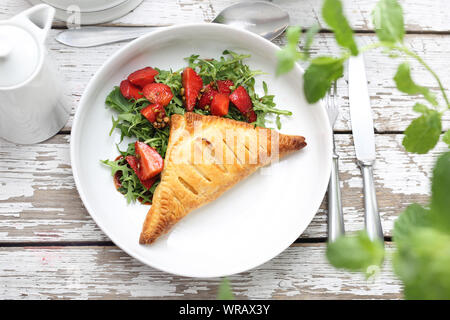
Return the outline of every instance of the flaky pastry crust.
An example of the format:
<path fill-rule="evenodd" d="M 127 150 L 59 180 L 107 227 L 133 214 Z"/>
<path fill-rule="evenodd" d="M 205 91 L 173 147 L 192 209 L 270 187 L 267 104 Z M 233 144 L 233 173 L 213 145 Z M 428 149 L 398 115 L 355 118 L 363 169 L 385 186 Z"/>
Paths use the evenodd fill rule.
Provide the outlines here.
<path fill-rule="evenodd" d="M 238 182 L 250 175 L 259 168 L 277 160 L 294 151 L 299 150 L 306 146 L 305 137 L 280 134 L 273 130 L 257 127 L 250 124 L 225 118 L 212 116 L 205 116 L 188 112 L 184 116 L 175 114 L 171 118 L 171 130 L 161 180 L 154 193 L 152 204 L 145 220 L 139 242 L 143 244 L 150 244 L 167 231 L 176 223 L 190 212 L 214 200 Z"/>

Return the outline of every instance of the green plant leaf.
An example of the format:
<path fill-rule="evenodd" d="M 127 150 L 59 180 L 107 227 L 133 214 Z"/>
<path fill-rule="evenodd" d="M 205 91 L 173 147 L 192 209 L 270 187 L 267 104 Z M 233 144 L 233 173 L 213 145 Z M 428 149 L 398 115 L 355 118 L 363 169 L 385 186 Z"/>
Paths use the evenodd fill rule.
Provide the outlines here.
<path fill-rule="evenodd" d="M 361 231 L 353 236 L 343 236 L 339 238 L 334 242 L 328 244 L 326 254 L 330 263 L 337 268 L 343 268 L 352 271 L 361 271 L 368 272 L 368 268 L 372 266 L 381 266 L 384 258 L 384 249 L 383 245 L 379 240 L 371 241 L 365 231 Z"/>
<path fill-rule="evenodd" d="M 303 53 L 305 57 L 305 58 L 309 58 L 310 54 L 310 48 L 314 40 L 315 35 L 319 32 L 320 28 L 320 26 L 316 23 L 308 29 L 305 35 L 305 43 L 303 49 Z"/>
<path fill-rule="evenodd" d="M 432 194 L 430 207 L 431 211 L 431 220 L 434 227 L 450 234 L 450 198 L 449 194 L 450 188 L 450 152 L 446 152 L 439 157 L 433 170 L 432 187 Z"/>
<path fill-rule="evenodd" d="M 377 35 L 380 41 L 393 43 L 398 42 L 402 42 L 404 37 L 405 32 L 404 27 L 403 12 L 402 8 L 399 3 L 395 0 L 380 0 L 376 5 L 372 13 L 373 23 Z"/>
<path fill-rule="evenodd" d="M 397 248 L 393 260 L 394 271 L 404 284 L 404 294 L 406 299 L 450 299 L 450 235 L 438 231 L 432 228 L 419 228 L 413 230 L 408 234 L 407 241 L 396 242 Z"/>
<path fill-rule="evenodd" d="M 289 72 L 294 66 L 296 61 L 303 58 L 303 54 L 298 51 L 298 44 L 301 34 L 301 27 L 289 27 L 286 32 L 287 45 L 277 52 L 277 57 L 278 61 L 276 70 L 276 74 L 279 75 Z"/>
<path fill-rule="evenodd" d="M 334 32 L 337 43 L 341 46 L 345 48 L 349 49 L 352 55 L 358 55 L 358 50 L 357 46 L 353 37 L 353 31 L 350 26 L 343 12 L 342 4 L 340 0 L 325 0 L 322 9 L 322 15 L 325 21 L 332 30 Z"/>
<path fill-rule="evenodd" d="M 447 130 L 445 134 L 443 136 L 443 142 L 445 142 L 450 148 L 450 130 Z"/>
<path fill-rule="evenodd" d="M 343 59 L 324 56 L 321 57 L 318 57 L 312 60 L 311 63 L 305 72 L 303 77 L 304 79 L 304 90 L 306 98 L 309 103 L 314 103 L 323 98 L 333 82 L 343 76 Z"/>
<path fill-rule="evenodd" d="M 413 110 L 419 113 L 425 114 L 429 111 L 431 110 L 425 105 L 421 103 L 417 103 L 413 106 Z"/>
<path fill-rule="evenodd" d="M 410 152 L 422 154 L 426 153 L 436 145 L 439 139 L 441 131 L 441 116 L 439 112 L 427 108 L 420 117 L 412 121 L 405 132 L 405 136 L 402 143 L 406 150 Z M 415 110 L 423 109 L 423 105 L 416 104 Z"/>
<path fill-rule="evenodd" d="M 233 295 L 229 280 L 225 277 L 222 281 L 220 285 L 218 290 L 218 294 L 217 299 L 220 300 L 234 300 L 234 295 Z"/>
<path fill-rule="evenodd" d="M 410 67 L 408 63 L 404 62 L 404 63 L 400 64 L 394 77 L 394 80 L 398 89 L 402 92 L 412 95 L 421 94 L 424 96 L 427 101 L 434 105 L 438 105 L 436 99 L 433 93 L 427 88 L 416 84 L 413 80 L 411 76 L 411 72 Z"/>
<path fill-rule="evenodd" d="M 410 233 L 414 231 L 414 228 L 421 227 L 426 227 L 430 225 L 429 211 L 418 204 L 411 204 L 407 208 L 397 219 L 394 224 L 394 231 L 393 229 L 394 241 L 397 243 L 401 241 L 408 241 L 408 237 L 410 236 Z"/>

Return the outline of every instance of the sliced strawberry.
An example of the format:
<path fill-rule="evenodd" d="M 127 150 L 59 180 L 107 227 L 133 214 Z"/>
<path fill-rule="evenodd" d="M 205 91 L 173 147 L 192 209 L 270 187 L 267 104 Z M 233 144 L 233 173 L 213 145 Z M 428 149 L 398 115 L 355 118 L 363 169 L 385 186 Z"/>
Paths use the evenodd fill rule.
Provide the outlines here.
<path fill-rule="evenodd" d="M 129 100 L 132 99 L 139 100 L 137 99 L 143 98 L 143 96 L 140 89 L 136 87 L 127 80 L 123 80 L 120 84 L 120 90 L 122 94 L 125 98 Z"/>
<path fill-rule="evenodd" d="M 252 122 L 256 121 L 257 117 L 256 113 L 253 109 L 252 101 L 245 88 L 241 86 L 239 86 L 229 97 L 230 101 L 239 109 L 241 113 L 247 117 L 248 122 Z"/>
<path fill-rule="evenodd" d="M 244 114 L 248 112 L 252 107 L 252 101 L 245 88 L 241 86 L 239 86 L 229 97 L 231 102 L 239 109 L 242 114 Z"/>
<path fill-rule="evenodd" d="M 156 128 L 162 128 L 166 126 L 169 122 L 169 118 L 166 115 L 165 109 L 162 105 L 156 104 L 151 104 L 144 108 L 140 111 L 143 116 Z"/>
<path fill-rule="evenodd" d="M 235 85 L 234 84 L 233 81 L 229 80 L 217 80 L 217 84 L 218 90 L 219 92 L 227 95 L 231 94 L 231 90 L 230 87 Z"/>
<path fill-rule="evenodd" d="M 146 98 L 152 103 L 155 104 L 159 104 L 163 106 L 164 106 L 168 105 L 173 97 L 173 94 L 169 86 L 166 85 L 161 83 L 150 83 L 143 88 L 143 93 Z"/>
<path fill-rule="evenodd" d="M 187 111 L 193 111 L 194 108 L 201 89 L 203 86 L 203 82 L 201 78 L 192 68 L 188 67 L 183 70 L 182 76 L 182 83 L 184 90 L 184 94 L 185 106 Z"/>
<path fill-rule="evenodd" d="M 249 123 L 255 122 L 257 120 L 257 116 L 254 110 L 252 109 L 248 111 L 245 115 L 246 116 Z"/>
<path fill-rule="evenodd" d="M 148 84 L 152 83 L 154 82 L 154 78 L 157 74 L 158 76 L 158 71 L 150 67 L 146 67 L 144 68 L 136 71 L 132 73 L 128 76 L 128 81 L 129 81 L 134 85 L 138 87 L 142 88 Z"/>
<path fill-rule="evenodd" d="M 198 107 L 204 110 L 209 108 L 206 106 L 210 106 L 214 95 L 218 93 L 218 91 L 213 88 L 212 84 L 208 84 L 208 85 L 204 87 L 204 90 L 198 103 Z"/>
<path fill-rule="evenodd" d="M 165 110 L 163 106 L 158 104 L 151 104 L 144 108 L 140 111 L 143 116 L 149 120 L 149 122 L 153 123 L 157 120 L 157 116 L 162 118 L 166 116 Z"/>
<path fill-rule="evenodd" d="M 147 189 L 150 189 L 156 181 L 157 180 L 157 176 L 150 178 L 146 180 L 143 180 L 140 173 L 139 167 L 139 163 L 138 159 L 134 156 L 128 156 L 127 155 L 126 160 L 138 177 L 143 186 Z"/>
<path fill-rule="evenodd" d="M 229 105 L 229 100 L 228 95 L 220 93 L 217 93 L 214 97 L 211 104 L 210 111 L 211 109 L 211 114 L 217 116 L 223 116 L 227 114 L 228 113 Z"/>
<path fill-rule="evenodd" d="M 136 140 L 135 147 L 136 155 L 139 162 L 139 169 L 140 177 L 141 181 L 150 179 L 154 177 L 158 174 L 163 170 L 164 162 L 161 156 L 156 150 L 144 143 Z"/>
<path fill-rule="evenodd" d="M 130 155 L 125 157 L 126 160 L 130 166 L 139 178 L 140 175 L 139 172 L 139 164 L 138 159 L 134 156 Z"/>
<path fill-rule="evenodd" d="M 146 180 L 140 180 L 142 185 L 147 189 L 150 189 L 157 180 L 158 178 L 158 176 L 157 176 L 150 178 Z"/>

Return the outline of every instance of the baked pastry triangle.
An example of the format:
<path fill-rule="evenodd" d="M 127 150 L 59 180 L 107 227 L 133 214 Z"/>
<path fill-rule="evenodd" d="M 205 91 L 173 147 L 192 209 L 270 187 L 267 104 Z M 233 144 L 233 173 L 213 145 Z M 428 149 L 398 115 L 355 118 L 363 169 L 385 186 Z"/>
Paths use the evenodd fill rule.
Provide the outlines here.
<path fill-rule="evenodd" d="M 214 200 L 238 182 L 251 174 L 259 168 L 277 160 L 294 151 L 299 150 L 306 146 L 305 137 L 280 134 L 273 130 L 257 127 L 250 124 L 225 118 L 212 116 L 205 116 L 188 112 L 184 116 L 175 114 L 171 118 L 171 124 L 170 135 L 161 180 L 154 193 L 152 204 L 145 220 L 139 242 L 143 244 L 150 244 L 167 231 L 176 223 L 190 212 L 195 209 Z"/>

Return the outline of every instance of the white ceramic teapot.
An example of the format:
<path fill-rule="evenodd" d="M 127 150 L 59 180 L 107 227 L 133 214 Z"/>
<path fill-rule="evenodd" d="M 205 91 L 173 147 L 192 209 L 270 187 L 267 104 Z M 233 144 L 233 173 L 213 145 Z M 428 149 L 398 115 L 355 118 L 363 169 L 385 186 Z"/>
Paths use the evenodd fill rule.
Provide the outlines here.
<path fill-rule="evenodd" d="M 57 133 L 67 121 L 70 113 L 70 109 L 63 99 L 62 83 L 44 45 L 44 41 L 51 26 L 55 11 L 53 7 L 42 4 L 33 7 L 6 21 L 0 21 L 0 137 L 15 143 L 28 144 L 40 142 L 47 139 Z"/>

